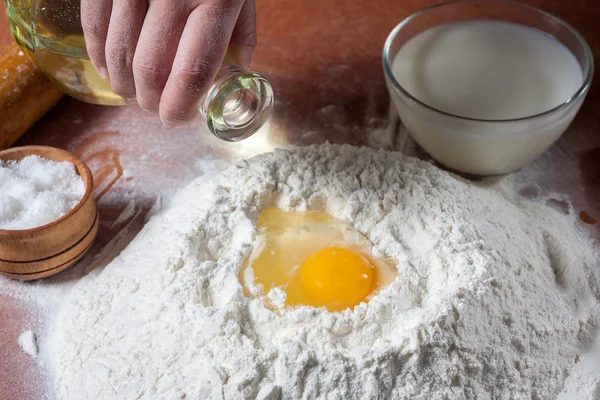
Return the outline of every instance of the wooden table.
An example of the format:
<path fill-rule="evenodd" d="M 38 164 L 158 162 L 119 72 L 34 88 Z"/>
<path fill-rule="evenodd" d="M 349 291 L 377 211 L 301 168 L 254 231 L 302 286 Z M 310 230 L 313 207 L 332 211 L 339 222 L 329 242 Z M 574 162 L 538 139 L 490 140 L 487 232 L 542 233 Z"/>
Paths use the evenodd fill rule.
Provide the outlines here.
<path fill-rule="evenodd" d="M 171 130 L 162 127 L 158 119 L 135 108 L 104 108 L 65 98 L 27 133 L 17 145 L 42 144 L 56 146 L 70 151 L 88 163 L 94 175 L 101 220 L 99 236 L 90 256 L 68 273 L 68 279 L 75 279 L 83 274 L 92 257 L 107 245 L 120 249 L 130 240 L 143 224 L 145 215 L 157 197 L 180 187 L 202 171 L 210 160 L 216 159 L 230 162 L 281 146 L 310 144 L 327 141 L 386 148 L 426 157 L 408 137 L 390 107 L 380 61 L 382 46 L 387 35 L 399 21 L 422 8 L 437 2 L 432 0 L 257 0 L 259 35 L 259 43 L 252 68 L 266 75 L 274 86 L 276 98 L 274 112 L 270 122 L 256 137 L 239 144 L 225 144 L 212 137 L 201 121 L 182 128 Z M 600 233 L 594 221 L 600 218 L 600 79 L 596 79 L 587 100 L 569 131 L 548 153 L 519 173 L 547 192 L 557 192 L 567 195 L 593 235 L 600 241 Z M 46 316 L 35 302 L 6 295 L 0 290 L 0 399 L 34 399 L 42 397 L 43 371 L 17 346 L 17 336 L 27 327 L 43 333 Z M 591 0 L 564 1 L 554 0 L 527 0 L 573 24 L 588 39 L 599 65 L 600 45 L 600 4 Z M 0 49 L 12 42 L 3 17 L 0 21 Z M 0 288 L 20 291 L 26 284 L 0 278 Z"/>

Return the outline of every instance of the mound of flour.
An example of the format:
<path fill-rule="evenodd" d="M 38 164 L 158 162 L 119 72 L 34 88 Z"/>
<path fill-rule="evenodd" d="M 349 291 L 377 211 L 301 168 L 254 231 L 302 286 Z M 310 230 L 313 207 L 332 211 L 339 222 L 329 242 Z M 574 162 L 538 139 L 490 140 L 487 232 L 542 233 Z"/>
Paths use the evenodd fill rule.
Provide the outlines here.
<path fill-rule="evenodd" d="M 594 333 L 600 318 L 599 261 L 592 242 L 579 232 L 573 219 L 541 204 L 519 198 L 505 186 L 482 187 L 448 174 L 425 162 L 393 153 L 346 146 L 325 145 L 272 152 L 239 164 L 211 182 L 197 180 L 181 191 L 166 209 L 156 214 L 126 250 L 102 271 L 95 271 L 73 287 L 52 326 L 48 352 L 61 399 L 191 398 L 196 399 L 346 399 L 546 399 L 555 398 Z M 245 298 L 236 275 L 253 245 L 258 212 L 271 205 L 294 210 L 322 210 L 353 225 L 372 242 L 375 256 L 392 259 L 398 267 L 398 279 L 365 304 L 339 314 L 305 307 L 290 310 L 265 308 L 262 300 Z M 283 291 L 274 289 L 268 294 L 273 305 L 283 305 Z"/>

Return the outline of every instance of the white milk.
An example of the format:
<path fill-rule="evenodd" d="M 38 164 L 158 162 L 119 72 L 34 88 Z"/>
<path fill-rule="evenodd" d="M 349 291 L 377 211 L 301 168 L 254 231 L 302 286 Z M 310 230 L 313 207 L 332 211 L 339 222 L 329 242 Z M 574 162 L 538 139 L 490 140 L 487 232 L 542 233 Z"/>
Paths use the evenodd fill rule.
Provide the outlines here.
<path fill-rule="evenodd" d="M 468 118 L 490 120 L 504 120 L 527 117 L 547 111 L 563 103 L 576 93 L 583 81 L 582 70 L 574 55 L 562 44 L 552 37 L 540 31 L 514 23 L 482 20 L 447 24 L 422 32 L 402 46 L 393 60 L 392 71 L 395 78 L 406 91 L 425 104 L 447 113 Z M 391 95 L 404 123 L 419 143 L 436 159 L 449 167 L 465 172 L 487 175 L 510 172 L 540 154 L 556 140 L 572 120 L 579 106 L 568 107 L 571 112 L 554 117 L 551 121 L 547 118 L 523 122 L 481 123 L 443 116 L 419 107 L 397 92 Z"/>

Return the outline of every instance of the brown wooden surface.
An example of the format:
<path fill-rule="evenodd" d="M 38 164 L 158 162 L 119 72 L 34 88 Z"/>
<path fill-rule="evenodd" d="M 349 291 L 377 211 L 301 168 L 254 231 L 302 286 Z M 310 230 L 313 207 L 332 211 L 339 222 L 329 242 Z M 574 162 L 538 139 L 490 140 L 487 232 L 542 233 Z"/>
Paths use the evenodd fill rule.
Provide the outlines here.
<path fill-rule="evenodd" d="M 94 175 L 99 212 L 101 217 L 98 238 L 92 253 L 113 240 L 111 246 L 122 247 L 143 223 L 145 214 L 159 194 L 182 186 L 203 169 L 203 162 L 215 158 L 234 161 L 278 146 L 317 143 L 327 141 L 387 148 L 425 157 L 409 138 L 390 110 L 380 60 L 383 43 L 387 35 L 398 22 L 417 10 L 437 2 L 433 0 L 257 0 L 259 32 L 259 43 L 252 68 L 265 75 L 274 86 L 276 99 L 274 113 L 268 126 L 256 137 L 238 144 L 224 144 L 211 136 L 201 122 L 171 130 L 162 127 L 156 118 L 134 108 L 106 108 L 84 104 L 66 97 L 36 124 L 18 144 L 47 144 L 67 149 L 88 163 Z M 600 239 L 597 221 L 600 216 L 600 79 L 596 79 L 584 106 L 566 135 L 546 154 L 519 174 L 531 182 L 530 193 L 558 192 L 569 197 L 577 212 L 595 238 Z M 38 321 L 46 318 L 33 303 L 0 295 L 0 399 L 31 399 L 39 397 L 44 375 L 31 359 L 19 350 L 16 340 L 22 329 L 31 328 L 43 333 L 44 326 Z M 576 27 L 589 42 L 599 65 L 600 43 L 600 4 L 594 1 L 531 0 L 527 1 L 563 18 Z M 0 25 L 0 45 L 9 43 L 3 21 Z M 72 270 L 86 271 L 84 261 Z M 17 285 L 1 278 L 0 285 Z M 557 208 L 565 205 L 559 197 L 555 201 Z"/>

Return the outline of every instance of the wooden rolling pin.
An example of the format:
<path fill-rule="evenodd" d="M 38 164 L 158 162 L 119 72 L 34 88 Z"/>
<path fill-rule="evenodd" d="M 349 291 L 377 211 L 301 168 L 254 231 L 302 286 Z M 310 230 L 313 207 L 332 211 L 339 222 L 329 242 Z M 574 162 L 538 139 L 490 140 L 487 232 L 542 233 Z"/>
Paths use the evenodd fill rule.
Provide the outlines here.
<path fill-rule="evenodd" d="M 60 90 L 56 88 L 46 76 L 24 52 L 17 44 L 13 43 L 0 54 L 0 150 L 6 149 L 16 142 L 28 129 L 52 107 L 56 104 L 63 94 Z"/>

